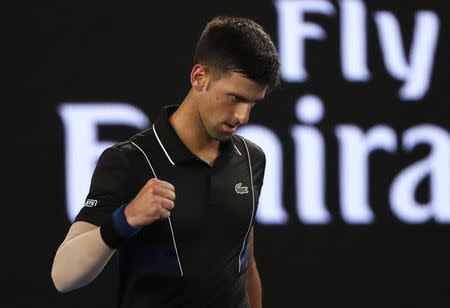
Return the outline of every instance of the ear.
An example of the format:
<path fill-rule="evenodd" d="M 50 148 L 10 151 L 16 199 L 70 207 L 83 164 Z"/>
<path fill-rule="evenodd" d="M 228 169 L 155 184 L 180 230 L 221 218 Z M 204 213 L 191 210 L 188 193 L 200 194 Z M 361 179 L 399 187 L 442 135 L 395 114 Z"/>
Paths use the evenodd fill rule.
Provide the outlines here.
<path fill-rule="evenodd" d="M 203 90 L 206 85 L 207 85 L 209 74 L 208 68 L 205 66 L 200 64 L 196 64 L 192 69 L 190 76 L 190 79 L 192 87 L 199 91 Z"/>

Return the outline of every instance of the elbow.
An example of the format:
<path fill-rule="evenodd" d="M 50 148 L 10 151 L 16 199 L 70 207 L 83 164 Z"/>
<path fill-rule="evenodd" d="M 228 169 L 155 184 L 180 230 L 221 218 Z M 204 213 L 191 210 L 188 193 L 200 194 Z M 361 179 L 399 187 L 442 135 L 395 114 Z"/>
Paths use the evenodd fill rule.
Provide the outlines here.
<path fill-rule="evenodd" d="M 67 287 L 61 280 L 54 269 L 52 269 L 51 274 L 51 276 L 55 289 L 61 293 L 66 293 L 68 292 L 68 288 Z"/>
<path fill-rule="evenodd" d="M 63 294 L 68 292 L 70 291 L 69 289 L 64 287 L 64 286 L 57 284 L 54 280 L 54 285 L 57 291 Z"/>
<path fill-rule="evenodd" d="M 72 290 L 73 290 L 73 288 L 67 280 L 68 279 L 64 279 L 60 273 L 56 270 L 54 266 L 53 267 L 51 272 L 51 276 L 54 286 L 58 292 L 62 293 L 66 293 Z"/>
<path fill-rule="evenodd" d="M 88 284 L 92 279 L 84 278 L 77 276 L 72 276 L 68 275 L 67 271 L 63 271 L 59 270 L 53 266 L 51 273 L 51 277 L 54 285 L 57 291 L 61 293 L 66 293 L 71 291 L 82 287 Z"/>

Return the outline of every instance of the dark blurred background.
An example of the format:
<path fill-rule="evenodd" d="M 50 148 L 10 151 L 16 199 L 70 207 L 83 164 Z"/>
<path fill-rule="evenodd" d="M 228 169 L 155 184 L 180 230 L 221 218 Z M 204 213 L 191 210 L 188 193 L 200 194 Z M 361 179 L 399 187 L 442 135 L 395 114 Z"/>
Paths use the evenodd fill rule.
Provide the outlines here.
<path fill-rule="evenodd" d="M 215 15 L 224 14 L 250 17 L 261 23 L 277 44 L 282 62 L 282 85 L 254 109 L 249 125 L 237 132 L 259 143 L 266 152 L 268 167 L 255 228 L 255 255 L 262 280 L 264 307 L 390 307 L 397 306 L 448 307 L 450 303 L 450 133 L 450 110 L 448 96 L 450 69 L 450 6 L 447 1 L 321 0 L 135 2 L 94 1 L 85 2 L 9 2 L 5 7 L 3 46 L 5 83 L 2 93 L 4 143 L 4 190 L 6 194 L 2 223 L 2 307 L 113 307 L 115 300 L 115 258 L 111 260 L 102 274 L 90 285 L 67 294 L 59 294 L 53 286 L 50 275 L 53 258 L 86 194 L 88 177 L 99 151 L 108 144 L 125 139 L 152 122 L 162 106 L 179 103 L 189 89 L 189 76 L 196 41 L 206 22 Z M 128 119 L 116 119 L 113 113 L 120 106 L 131 112 Z M 72 183 L 85 183 L 79 187 Z"/>

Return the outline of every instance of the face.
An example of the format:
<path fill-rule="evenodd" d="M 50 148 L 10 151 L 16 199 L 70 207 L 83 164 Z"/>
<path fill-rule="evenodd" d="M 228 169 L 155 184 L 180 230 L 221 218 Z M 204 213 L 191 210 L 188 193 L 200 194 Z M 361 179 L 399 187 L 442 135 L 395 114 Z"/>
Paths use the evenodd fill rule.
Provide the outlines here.
<path fill-rule="evenodd" d="M 264 98 L 267 87 L 249 79 L 238 73 L 234 72 L 224 75 L 219 79 L 214 79 L 204 66 L 205 73 L 202 86 L 198 89 L 196 98 L 199 118 L 202 126 L 210 138 L 220 142 L 229 139 L 232 133 L 236 132 L 237 128 L 243 125 L 247 124 L 252 109 L 256 103 Z"/>

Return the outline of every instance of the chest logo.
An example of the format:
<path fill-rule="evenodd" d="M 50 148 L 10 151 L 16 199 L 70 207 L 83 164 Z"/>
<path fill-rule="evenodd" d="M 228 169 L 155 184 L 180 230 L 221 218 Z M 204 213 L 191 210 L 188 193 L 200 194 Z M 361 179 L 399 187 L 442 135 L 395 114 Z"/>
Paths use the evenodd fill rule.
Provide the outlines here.
<path fill-rule="evenodd" d="M 239 194 L 245 194 L 249 193 L 248 188 L 247 186 L 242 186 L 242 183 L 239 183 L 235 185 L 235 192 Z"/>

